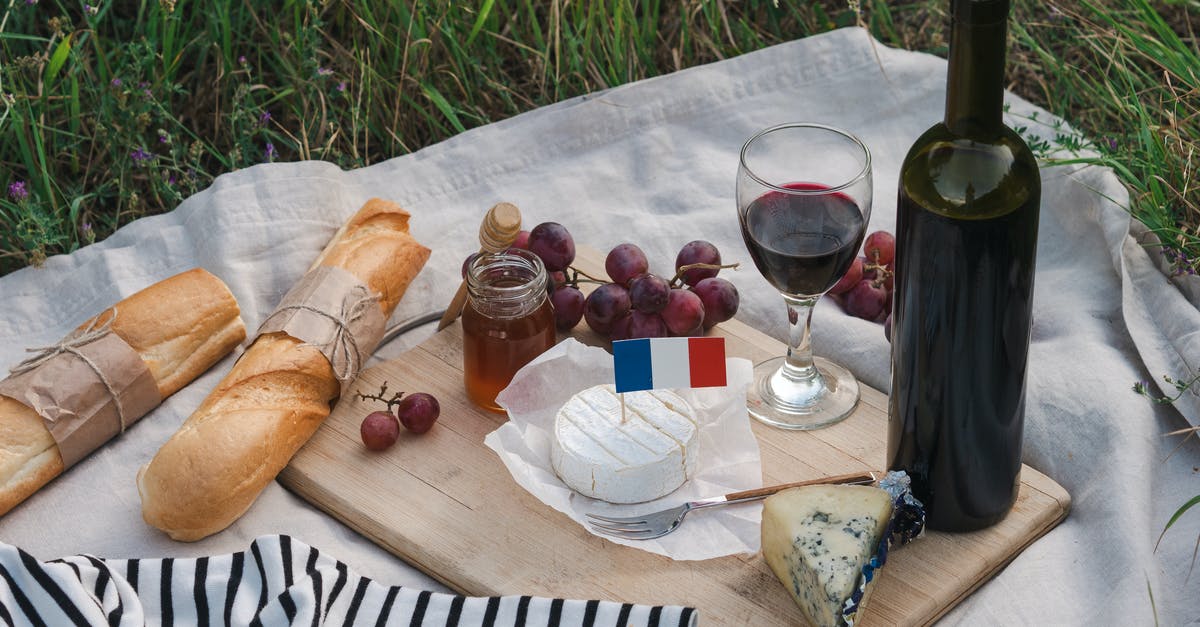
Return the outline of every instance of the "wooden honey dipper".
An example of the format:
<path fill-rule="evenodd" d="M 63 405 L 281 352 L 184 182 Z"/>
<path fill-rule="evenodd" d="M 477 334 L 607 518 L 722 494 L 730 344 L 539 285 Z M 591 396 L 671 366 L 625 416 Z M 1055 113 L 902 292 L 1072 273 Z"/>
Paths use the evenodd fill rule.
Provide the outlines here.
<path fill-rule="evenodd" d="M 521 215 L 518 207 L 510 203 L 502 202 L 492 207 L 484 217 L 479 230 L 480 253 L 496 253 L 507 249 L 515 240 L 521 228 Z M 467 296 L 467 281 L 464 279 L 442 317 L 438 326 L 439 331 L 453 323 L 460 315 L 465 305 Z"/>

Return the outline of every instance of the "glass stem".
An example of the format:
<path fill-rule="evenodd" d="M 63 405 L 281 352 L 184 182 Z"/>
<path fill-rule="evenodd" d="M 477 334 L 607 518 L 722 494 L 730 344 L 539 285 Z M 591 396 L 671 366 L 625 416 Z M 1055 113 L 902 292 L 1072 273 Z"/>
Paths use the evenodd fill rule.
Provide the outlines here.
<path fill-rule="evenodd" d="M 789 332 L 787 357 L 782 369 L 783 377 L 796 382 L 813 382 L 821 376 L 814 365 L 810 340 L 810 324 L 812 311 L 819 297 L 799 297 L 784 295 L 788 310 Z"/>

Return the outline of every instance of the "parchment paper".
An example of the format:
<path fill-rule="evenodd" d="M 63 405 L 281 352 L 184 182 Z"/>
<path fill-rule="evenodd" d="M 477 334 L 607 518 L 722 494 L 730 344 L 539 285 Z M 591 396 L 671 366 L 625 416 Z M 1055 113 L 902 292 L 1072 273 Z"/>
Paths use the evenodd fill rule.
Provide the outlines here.
<path fill-rule="evenodd" d="M 120 337 L 111 332 L 99 338 L 74 348 L 96 364 L 116 394 L 115 398 L 95 370 L 79 357 L 69 353 L 60 353 L 29 371 L 0 381 L 0 393 L 29 407 L 41 416 L 59 448 L 65 471 L 123 430 L 118 407 L 119 401 L 126 429 L 157 406 L 162 401 L 156 382 L 140 356 Z"/>
<path fill-rule="evenodd" d="M 376 298 L 372 296 L 369 288 L 350 273 L 340 268 L 331 266 L 318 266 L 307 273 L 284 297 L 275 310 L 259 328 L 258 333 L 284 332 L 317 348 L 329 361 L 344 395 L 346 386 L 352 382 L 376 348 L 384 332 L 386 322 Z"/>
<path fill-rule="evenodd" d="M 614 516 L 630 516 L 671 507 L 690 501 L 762 486 L 759 448 L 750 428 L 745 391 L 753 376 L 750 361 L 737 358 L 727 358 L 728 384 L 725 388 L 672 389 L 691 405 L 701 426 L 697 474 L 668 496 L 642 503 L 617 505 L 579 495 L 564 484 L 555 473 L 549 459 L 555 418 L 559 408 L 575 393 L 595 385 L 613 382 L 613 356 L 601 348 L 587 346 L 569 337 L 520 370 L 496 399 L 509 413 L 509 421 L 485 437 L 485 443 L 499 455 L 517 483 L 546 504 L 572 518 L 590 532 L 610 541 L 680 560 L 700 560 L 738 553 L 753 553 L 759 549 L 761 508 L 758 504 L 725 506 L 688 514 L 685 524 L 671 534 L 655 540 L 632 541 L 593 532 L 584 522 L 584 513 Z"/>

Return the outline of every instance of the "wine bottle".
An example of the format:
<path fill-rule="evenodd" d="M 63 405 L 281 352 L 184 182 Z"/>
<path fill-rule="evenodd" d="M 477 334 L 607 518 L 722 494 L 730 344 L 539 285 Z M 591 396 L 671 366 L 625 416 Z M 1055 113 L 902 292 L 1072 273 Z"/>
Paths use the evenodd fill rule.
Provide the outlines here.
<path fill-rule="evenodd" d="M 1003 519 L 1015 501 L 1019 485 L 1027 360 L 1031 325 L 1035 259 L 1040 200 L 1040 181 L 1036 160 L 1023 140 L 1003 123 L 1003 83 L 1009 0 L 951 0 L 952 25 L 945 117 L 916 140 L 902 164 L 899 186 L 893 315 L 892 386 L 889 411 L 888 467 L 905 470 L 912 477 L 914 494 L 926 504 L 929 528 L 963 532 L 986 527 Z"/>

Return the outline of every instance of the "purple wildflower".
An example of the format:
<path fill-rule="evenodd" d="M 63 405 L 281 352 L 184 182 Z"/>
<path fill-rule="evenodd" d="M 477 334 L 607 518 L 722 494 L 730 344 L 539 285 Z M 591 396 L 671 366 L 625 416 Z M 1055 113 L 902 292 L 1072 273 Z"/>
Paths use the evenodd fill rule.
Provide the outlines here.
<path fill-rule="evenodd" d="M 25 4 L 28 6 L 32 6 L 37 4 L 38 0 L 26 0 Z"/>
<path fill-rule="evenodd" d="M 92 15 L 97 15 L 99 10 L 99 6 L 94 6 L 84 3 L 84 9 L 85 13 Z"/>
<path fill-rule="evenodd" d="M 116 77 L 112 79 L 111 84 L 113 87 L 120 87 L 123 83 L 122 79 L 118 77 Z"/>
<path fill-rule="evenodd" d="M 265 161 L 272 162 L 277 156 L 277 152 L 272 142 L 267 142 L 265 147 L 265 151 L 264 155 Z"/>
<path fill-rule="evenodd" d="M 237 60 L 239 64 L 243 65 L 247 64 L 247 57 L 244 55 L 240 55 Z"/>
<path fill-rule="evenodd" d="M 81 231 L 86 234 L 92 231 L 92 225 L 88 222 L 84 222 L 81 227 Z"/>
<path fill-rule="evenodd" d="M 1113 151 L 1117 150 L 1118 143 L 1115 138 L 1108 138 L 1107 140 L 1109 149 Z"/>
<path fill-rule="evenodd" d="M 28 198 L 29 194 L 25 181 L 19 180 L 11 183 L 8 187 L 8 195 L 13 201 L 20 202 L 25 200 Z"/>
<path fill-rule="evenodd" d="M 317 76 L 328 76 L 333 74 L 333 70 L 328 68 L 322 67 L 318 67 L 317 72 Z"/>
<path fill-rule="evenodd" d="M 130 153 L 131 158 L 137 166 L 143 166 L 145 162 L 150 161 L 156 158 L 155 154 L 146 151 L 141 147 L 139 147 Z"/>
<path fill-rule="evenodd" d="M 336 88 L 338 92 L 343 92 L 347 89 L 347 85 L 346 81 L 342 81 L 340 82 L 339 82 Z"/>
<path fill-rule="evenodd" d="M 272 118 L 270 111 L 263 111 L 259 117 L 259 125 L 265 126 L 269 123 Z"/>

